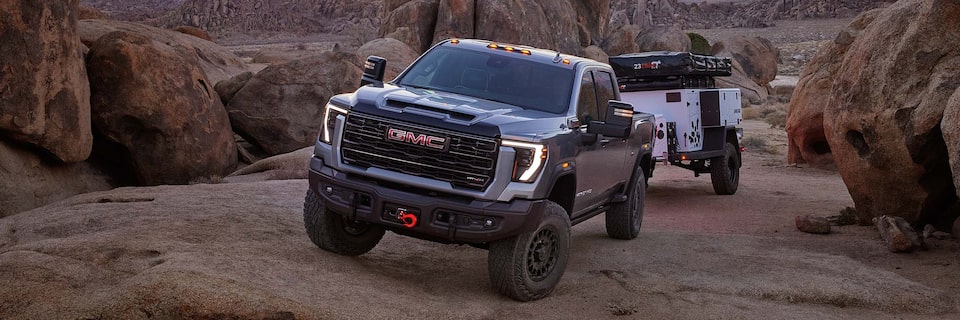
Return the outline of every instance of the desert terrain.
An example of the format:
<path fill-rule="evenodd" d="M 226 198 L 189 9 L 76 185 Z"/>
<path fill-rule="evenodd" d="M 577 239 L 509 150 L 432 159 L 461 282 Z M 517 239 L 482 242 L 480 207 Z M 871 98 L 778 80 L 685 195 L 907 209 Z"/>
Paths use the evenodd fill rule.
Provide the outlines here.
<path fill-rule="evenodd" d="M 830 235 L 817 235 L 798 232 L 793 219 L 801 215 L 829 217 L 854 204 L 838 172 L 786 163 L 787 136 L 776 117 L 754 116 L 744 122 L 745 137 L 751 140 L 744 158 L 739 191 L 733 196 L 715 196 L 708 175 L 697 177 L 680 168 L 658 165 L 647 192 L 643 227 L 637 240 L 625 241 L 607 238 L 602 216 L 573 227 L 571 260 L 557 290 L 542 300 L 522 304 L 499 295 L 488 283 L 486 251 L 468 246 L 437 244 L 388 233 L 373 251 L 359 257 L 342 257 L 316 248 L 303 230 L 302 205 L 307 183 L 304 179 L 257 181 L 270 175 L 174 186 L 130 187 L 79 195 L 33 210 L 0 219 L 0 319 L 501 319 L 960 319 L 960 278 L 954 276 L 960 263 L 960 240 L 927 238 L 927 249 L 911 253 L 890 253 L 873 226 L 834 226 Z M 851 19 L 777 21 L 773 28 L 689 30 L 712 40 L 731 35 L 765 36 L 781 50 L 780 82 L 792 83 L 821 42 L 832 39 Z M 354 49 L 357 45 L 349 35 L 323 35 L 253 37 L 237 35 L 215 39 L 259 70 L 268 65 L 252 61 L 258 53 L 293 52 L 304 54 L 329 50 L 335 45 Z M 780 100 L 753 107 L 752 114 L 773 115 L 787 106 Z"/>
<path fill-rule="evenodd" d="M 829 236 L 797 232 L 793 218 L 798 215 L 830 216 L 853 204 L 839 176 L 833 171 L 783 165 L 782 153 L 746 152 L 739 191 L 733 196 L 714 196 L 707 176 L 695 178 L 687 170 L 660 166 L 651 179 L 640 237 L 629 242 L 607 238 L 601 217 L 573 227 L 572 259 L 560 284 L 549 298 L 522 304 L 498 295 L 487 280 L 486 251 L 466 246 L 444 245 L 388 234 L 372 252 L 356 258 L 338 256 L 315 248 L 303 232 L 301 209 L 306 180 L 294 180 L 130 188 L 87 194 L 0 220 L 0 319 L 66 318 L 76 319 L 187 318 L 221 319 L 242 318 L 289 319 L 295 318 L 396 319 L 440 318 L 465 319 L 532 318 L 554 319 L 645 318 L 722 319 L 940 319 L 957 317 L 960 280 L 950 275 L 960 263 L 957 241 L 928 239 L 929 250 L 906 254 L 890 254 L 873 227 L 837 226 Z M 771 152 L 782 148 L 786 140 L 783 131 L 753 119 L 743 125 L 749 134 L 767 136 Z M 21 295 L 43 299 L 20 300 Z"/>

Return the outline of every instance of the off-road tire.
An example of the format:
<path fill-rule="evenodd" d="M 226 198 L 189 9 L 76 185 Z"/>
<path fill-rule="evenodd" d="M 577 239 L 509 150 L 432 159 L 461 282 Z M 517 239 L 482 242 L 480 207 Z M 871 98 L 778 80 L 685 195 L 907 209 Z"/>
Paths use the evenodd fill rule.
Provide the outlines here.
<path fill-rule="evenodd" d="M 731 195 L 735 194 L 738 188 L 739 180 L 740 158 L 739 153 L 735 145 L 729 142 L 725 144 L 723 156 L 713 158 L 710 160 L 711 178 L 715 193 L 719 195 Z"/>
<path fill-rule="evenodd" d="M 521 234 L 513 238 L 491 243 L 488 254 L 488 270 L 491 282 L 495 289 L 502 294 L 519 301 L 530 301 L 545 297 L 554 289 L 564 273 L 569 257 L 571 245 L 570 220 L 566 211 L 556 203 L 547 200 L 543 217 L 537 229 L 531 232 Z"/>
<path fill-rule="evenodd" d="M 630 240 L 636 238 L 639 234 L 642 223 L 645 200 L 646 180 L 643 168 L 638 166 L 632 178 L 627 191 L 627 200 L 622 202 L 612 204 L 605 213 L 605 223 L 607 234 L 611 237 L 617 239 Z"/>
<path fill-rule="evenodd" d="M 385 234 L 385 230 L 382 226 L 356 221 L 350 221 L 346 218 L 327 209 L 317 193 L 308 188 L 304 204 L 304 223 L 307 234 L 313 243 L 322 249 L 345 256 L 357 256 L 368 252 L 374 248 Z"/>

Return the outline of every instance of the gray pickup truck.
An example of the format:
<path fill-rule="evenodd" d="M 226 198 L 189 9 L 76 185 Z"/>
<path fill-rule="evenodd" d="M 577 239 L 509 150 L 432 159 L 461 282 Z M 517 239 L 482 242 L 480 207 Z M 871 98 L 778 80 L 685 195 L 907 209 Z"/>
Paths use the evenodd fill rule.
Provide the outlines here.
<path fill-rule="evenodd" d="M 360 89 L 332 97 L 326 106 L 309 173 L 309 185 L 304 206 L 304 222 L 308 236 L 318 247 L 338 254 L 356 256 L 372 250 L 388 230 L 403 235 L 449 244 L 467 244 L 488 250 L 489 277 L 497 291 L 522 302 L 548 296 L 563 275 L 571 249 L 570 227 L 605 212 L 607 234 L 616 239 L 635 239 L 642 223 L 646 181 L 652 167 L 654 116 L 633 111 L 632 105 L 621 102 L 615 74 L 608 64 L 533 48 L 478 40 L 454 39 L 440 42 L 421 56 L 392 82 L 383 82 L 384 58 L 368 57 Z"/>

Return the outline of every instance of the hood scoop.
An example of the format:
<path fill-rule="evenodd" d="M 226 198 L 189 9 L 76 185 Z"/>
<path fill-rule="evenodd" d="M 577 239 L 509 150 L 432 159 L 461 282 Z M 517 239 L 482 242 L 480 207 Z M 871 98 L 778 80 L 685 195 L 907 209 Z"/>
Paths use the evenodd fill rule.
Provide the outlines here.
<path fill-rule="evenodd" d="M 452 120 L 456 122 L 471 122 L 475 120 L 478 115 L 461 112 L 437 106 L 432 106 L 421 104 L 417 104 L 395 100 L 386 100 L 386 105 L 392 108 L 396 108 L 401 110 L 404 112 L 410 112 L 439 118 Z"/>

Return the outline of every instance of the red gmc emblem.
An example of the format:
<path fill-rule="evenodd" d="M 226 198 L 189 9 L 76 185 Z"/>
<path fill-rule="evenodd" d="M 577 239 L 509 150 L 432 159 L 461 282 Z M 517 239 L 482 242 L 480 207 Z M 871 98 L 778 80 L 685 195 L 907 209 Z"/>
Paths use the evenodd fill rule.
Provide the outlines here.
<path fill-rule="evenodd" d="M 447 138 L 443 137 L 432 136 L 424 134 L 420 134 L 404 130 L 392 128 L 387 128 L 386 137 L 387 140 L 403 142 L 427 147 L 442 150 L 446 149 Z"/>

